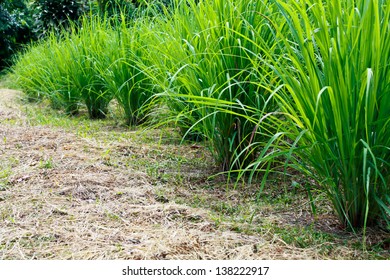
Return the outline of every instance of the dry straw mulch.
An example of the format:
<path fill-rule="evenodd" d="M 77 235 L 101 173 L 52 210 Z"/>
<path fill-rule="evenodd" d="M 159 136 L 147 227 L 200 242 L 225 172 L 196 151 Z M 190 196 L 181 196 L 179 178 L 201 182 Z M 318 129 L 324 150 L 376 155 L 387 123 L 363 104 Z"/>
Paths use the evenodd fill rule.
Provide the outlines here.
<path fill-rule="evenodd" d="M 118 150 L 123 149 L 124 143 L 108 142 L 83 138 L 59 128 L 40 126 L 31 126 L 15 100 L 20 93 L 8 90 L 0 90 L 0 165 L 3 176 L 3 185 L 0 194 L 0 259 L 258 259 L 313 259 L 324 258 L 315 248 L 300 249 L 286 244 L 276 237 L 265 234 L 248 235 L 218 228 L 211 219 L 208 210 L 195 208 L 161 200 L 155 195 L 156 183 L 145 172 L 120 165 L 113 166 L 107 165 L 102 155 L 106 149 Z M 347 258 L 353 257 L 353 252 L 347 252 Z M 131 149 L 131 153 L 137 153 L 137 149 Z M 345 255 L 341 251 L 339 256 Z"/>

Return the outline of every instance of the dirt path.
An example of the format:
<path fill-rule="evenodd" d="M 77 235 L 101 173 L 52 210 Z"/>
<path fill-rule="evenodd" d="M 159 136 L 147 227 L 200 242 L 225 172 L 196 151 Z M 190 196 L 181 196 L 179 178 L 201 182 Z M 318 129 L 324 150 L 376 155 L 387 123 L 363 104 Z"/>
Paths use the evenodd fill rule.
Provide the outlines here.
<path fill-rule="evenodd" d="M 107 148 L 62 130 L 48 127 L 30 126 L 16 101 L 18 92 L 4 89 L 0 91 L 0 156 L 1 160 L 0 203 L 0 259 L 247 259 L 274 258 L 307 257 L 299 251 L 286 252 L 285 248 L 265 242 L 260 236 L 250 236 L 228 231 L 219 231 L 209 219 L 206 211 L 172 203 L 158 202 L 153 192 L 154 186 L 145 173 L 128 168 L 107 166 L 102 158 L 102 151 Z"/>
<path fill-rule="evenodd" d="M 88 137 L 80 136 L 71 129 L 58 128 L 52 125 L 32 125 L 24 106 L 18 100 L 19 92 L 0 88 L 0 259 L 189 259 L 327 259 L 326 243 L 300 248 L 286 244 L 275 232 L 265 229 L 259 233 L 245 234 L 227 222 L 215 219 L 211 210 L 175 203 L 173 199 L 158 195 L 161 189 L 171 194 L 183 193 L 190 202 L 196 195 L 190 184 L 183 183 L 176 186 L 149 176 L 146 167 L 127 164 L 133 160 L 148 159 L 151 154 L 144 151 L 151 147 L 127 138 L 106 140 L 104 136 Z M 365 255 L 356 255 L 354 248 L 329 243 L 329 258 L 361 258 Z M 303 226 L 310 225 L 305 219 L 305 215 L 310 216 L 309 210 L 303 210 L 300 204 L 298 214 L 289 209 L 275 218 L 276 225 L 289 223 L 292 215 L 298 215 L 294 220 L 303 222 Z M 179 149 L 177 145 L 170 143 L 159 146 L 154 155 L 157 160 L 168 151 Z M 260 225 L 272 216 L 272 210 L 256 215 L 256 223 Z M 321 222 L 333 232 L 337 226 L 333 215 Z M 235 199 L 218 196 L 218 189 L 215 196 L 208 199 Z M 113 163 L 106 159 L 111 156 L 115 157 Z M 345 243 L 342 236 L 339 244 Z"/>

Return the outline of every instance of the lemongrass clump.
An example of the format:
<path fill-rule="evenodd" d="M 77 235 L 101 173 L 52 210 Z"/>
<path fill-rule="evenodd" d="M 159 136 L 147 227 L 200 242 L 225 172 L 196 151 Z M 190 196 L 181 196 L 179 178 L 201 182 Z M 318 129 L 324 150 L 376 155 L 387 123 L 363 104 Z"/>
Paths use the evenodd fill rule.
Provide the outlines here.
<path fill-rule="evenodd" d="M 176 123 L 180 128 L 184 136 L 188 136 L 192 139 L 207 139 L 217 162 L 225 170 L 236 168 L 254 159 L 247 154 L 242 156 L 232 165 L 234 158 L 241 154 L 242 150 L 256 141 L 259 134 L 254 134 L 258 127 L 239 114 L 252 114 L 242 108 L 248 106 L 263 110 L 270 95 L 258 82 L 271 83 L 273 78 L 268 75 L 269 71 L 259 72 L 259 63 L 253 61 L 261 51 L 266 43 L 270 48 L 274 43 L 273 29 L 268 18 L 273 12 L 274 6 L 268 1 L 254 1 L 250 0 L 232 1 L 192 1 L 176 2 L 175 9 L 169 19 L 158 22 L 158 28 L 154 54 L 152 60 L 159 70 L 156 81 L 164 91 L 163 95 Z M 223 105 L 232 104 L 229 108 L 220 109 L 218 101 L 229 101 Z M 269 101 L 269 107 L 271 111 L 271 105 Z"/>
<path fill-rule="evenodd" d="M 347 0 L 343 1 L 329 0 L 313 0 L 311 1 L 276 1 L 290 28 L 290 34 L 287 38 L 284 33 L 279 33 L 279 40 L 285 52 L 282 56 L 275 56 L 271 53 L 274 69 L 284 83 L 284 88 L 276 94 L 282 109 L 288 117 L 285 123 L 283 132 L 291 137 L 293 145 L 287 153 L 294 166 L 317 180 L 318 184 L 325 189 L 337 215 L 345 226 L 353 229 L 374 224 L 381 220 L 388 220 L 390 212 L 390 171 L 390 86 L 390 6 L 384 1 Z"/>

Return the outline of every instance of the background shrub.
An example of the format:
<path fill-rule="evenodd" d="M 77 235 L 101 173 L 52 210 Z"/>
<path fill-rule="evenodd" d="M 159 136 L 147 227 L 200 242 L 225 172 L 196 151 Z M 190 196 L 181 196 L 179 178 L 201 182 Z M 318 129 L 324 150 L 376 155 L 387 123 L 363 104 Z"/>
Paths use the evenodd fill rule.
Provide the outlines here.
<path fill-rule="evenodd" d="M 33 9 L 34 27 L 34 31 L 38 37 L 42 37 L 50 31 L 53 30 L 58 34 L 62 28 L 69 28 L 69 22 L 71 21 L 75 22 L 89 9 L 89 5 L 87 0 L 35 0 L 32 7 Z"/>
<path fill-rule="evenodd" d="M 10 57 L 21 48 L 22 44 L 30 42 L 34 37 L 32 30 L 33 22 L 27 1 L 21 0 L 0 0 L 0 70 L 1 70 L 10 63 Z"/>

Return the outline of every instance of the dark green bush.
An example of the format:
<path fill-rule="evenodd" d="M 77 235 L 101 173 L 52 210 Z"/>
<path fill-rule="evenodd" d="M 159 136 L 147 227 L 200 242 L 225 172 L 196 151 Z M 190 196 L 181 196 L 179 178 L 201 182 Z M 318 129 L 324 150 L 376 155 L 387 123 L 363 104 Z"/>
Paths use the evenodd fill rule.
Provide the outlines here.
<path fill-rule="evenodd" d="M 69 28 L 69 21 L 77 21 L 89 8 L 89 4 L 87 0 L 37 0 L 33 2 L 34 17 L 34 31 L 39 37 L 43 37 L 46 33 L 52 30 L 58 33 L 63 28 Z"/>
<path fill-rule="evenodd" d="M 30 41 L 34 37 L 32 31 L 32 18 L 26 1 L 22 0 L 0 0 L 0 70 L 2 70 L 9 62 L 10 57 L 24 44 Z"/>
<path fill-rule="evenodd" d="M 173 4 L 173 0 L 98 0 L 93 2 L 92 7 L 97 8 L 97 11 L 103 15 L 110 17 L 122 15 L 121 16 L 125 15 L 127 21 L 128 20 L 133 19 L 145 16 L 150 17 L 154 17 L 155 15 L 164 13 L 167 9 L 172 11 Z"/>

